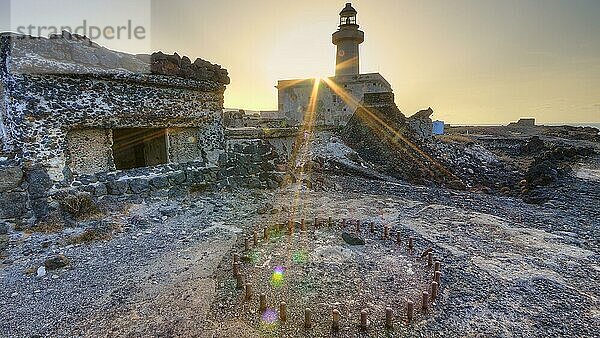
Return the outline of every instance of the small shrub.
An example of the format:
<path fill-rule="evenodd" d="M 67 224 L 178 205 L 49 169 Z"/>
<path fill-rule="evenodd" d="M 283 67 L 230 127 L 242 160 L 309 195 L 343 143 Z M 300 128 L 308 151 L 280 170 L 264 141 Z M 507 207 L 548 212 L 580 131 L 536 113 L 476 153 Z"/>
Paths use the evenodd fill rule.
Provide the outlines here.
<path fill-rule="evenodd" d="M 60 204 L 63 210 L 75 219 L 80 220 L 88 218 L 100 214 L 100 210 L 98 206 L 90 194 L 84 193 L 80 193 L 75 195 L 69 195 L 63 198 L 60 202 Z"/>
<path fill-rule="evenodd" d="M 437 136 L 437 138 L 443 142 L 448 143 L 470 143 L 474 141 L 470 138 L 465 136 L 459 135 L 446 135 L 442 136 Z"/>
<path fill-rule="evenodd" d="M 61 232 L 64 228 L 64 221 L 61 216 L 59 212 L 53 212 L 42 220 L 36 223 L 34 227 L 29 230 L 32 232 L 43 233 L 48 234 Z"/>
<path fill-rule="evenodd" d="M 110 240 L 112 237 L 114 232 L 119 232 L 123 230 L 121 224 L 113 223 L 108 224 L 103 222 L 101 226 L 88 229 L 84 230 L 81 234 L 71 237 L 67 240 L 67 244 L 72 245 L 82 244 L 86 244 L 98 241 Z"/>
<path fill-rule="evenodd" d="M 31 266 L 33 267 L 30 267 L 24 270 L 24 274 L 29 275 L 33 275 L 37 273 L 37 269 L 39 268 L 35 267 Z"/>
<path fill-rule="evenodd" d="M 211 192 L 213 189 L 212 185 L 211 185 L 207 183 L 203 183 L 201 184 L 195 184 L 190 186 L 189 191 L 189 192 L 193 194 L 200 193 L 204 193 Z"/>

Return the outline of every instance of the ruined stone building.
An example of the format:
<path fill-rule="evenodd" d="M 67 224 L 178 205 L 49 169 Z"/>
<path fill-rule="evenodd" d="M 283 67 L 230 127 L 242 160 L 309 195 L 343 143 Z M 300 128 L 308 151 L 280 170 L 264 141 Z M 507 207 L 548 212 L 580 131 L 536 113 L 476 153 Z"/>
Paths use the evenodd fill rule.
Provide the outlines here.
<path fill-rule="evenodd" d="M 176 54 L 130 55 L 112 51 L 97 45 L 86 38 L 66 33 L 48 39 L 8 34 L 1 35 L 0 74 L 0 183 L 0 219 L 43 217 L 52 207 L 53 196 L 66 189 L 84 190 L 98 197 L 109 195 L 137 195 L 146 196 L 182 186 L 230 179 L 237 180 L 248 177 L 254 186 L 277 184 L 258 173 L 275 168 L 263 165 L 276 158 L 270 150 L 258 144 L 227 144 L 222 125 L 223 96 L 229 78 L 225 69 L 200 59 L 194 61 Z M 244 161 L 242 166 L 228 161 Z"/>
<path fill-rule="evenodd" d="M 357 12 L 349 2 L 340 13 L 340 20 L 339 29 L 332 35 L 332 42 L 337 46 L 335 76 L 320 82 L 314 109 L 316 114 L 315 122 L 320 125 L 340 126 L 346 124 L 363 99 L 365 93 L 373 93 L 392 92 L 391 86 L 380 73 L 360 74 L 360 61 L 359 46 L 364 40 L 364 34 L 357 23 Z M 293 124 L 302 124 L 314 93 L 315 82 L 321 79 L 293 79 L 279 81 L 276 87 L 278 91 L 278 107 L 279 115 L 286 118 Z"/>

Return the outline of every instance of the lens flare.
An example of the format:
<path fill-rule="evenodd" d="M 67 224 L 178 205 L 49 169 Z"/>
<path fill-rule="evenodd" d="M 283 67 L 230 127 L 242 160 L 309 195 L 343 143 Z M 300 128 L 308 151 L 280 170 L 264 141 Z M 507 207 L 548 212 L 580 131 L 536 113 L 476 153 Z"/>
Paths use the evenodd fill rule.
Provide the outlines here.
<path fill-rule="evenodd" d="M 298 265 L 303 265 L 307 263 L 308 259 L 308 253 L 304 250 L 295 251 L 292 257 L 293 262 Z"/>
<path fill-rule="evenodd" d="M 276 311 L 273 309 L 266 309 L 264 313 L 262 315 L 262 319 L 263 323 L 268 325 L 272 325 L 276 324 L 278 319 L 278 315 Z"/>
<path fill-rule="evenodd" d="M 274 271 L 271 277 L 271 285 L 275 287 L 279 287 L 283 286 L 284 282 L 284 278 L 285 268 L 281 266 L 279 266 L 274 268 Z"/>
<path fill-rule="evenodd" d="M 260 252 L 259 252 L 256 250 L 252 250 L 248 255 L 248 257 L 251 263 L 253 264 L 257 264 L 260 260 L 261 256 L 260 257 Z"/>

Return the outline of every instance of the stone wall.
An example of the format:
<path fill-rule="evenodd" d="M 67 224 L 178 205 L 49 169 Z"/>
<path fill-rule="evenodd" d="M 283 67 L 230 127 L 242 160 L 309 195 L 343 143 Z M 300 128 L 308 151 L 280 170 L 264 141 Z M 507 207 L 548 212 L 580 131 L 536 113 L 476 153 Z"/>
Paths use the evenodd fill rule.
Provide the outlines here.
<path fill-rule="evenodd" d="M 6 164 L 6 165 L 0 168 L 0 219 L 5 219 L 20 218 L 24 216 L 26 212 L 27 196 L 27 184 L 24 178 L 24 173 L 20 167 Z"/>
<path fill-rule="evenodd" d="M 268 188 L 277 188 L 283 181 L 284 173 L 277 170 L 283 156 L 265 140 L 239 140 L 228 144 L 227 152 L 222 153 L 218 162 L 218 166 L 208 166 L 203 162 L 173 163 L 159 166 L 77 176 L 69 186 L 54 190 L 49 196 L 47 208 L 48 213 L 58 209 L 58 203 L 64 196 L 82 193 L 88 193 L 96 200 L 110 199 L 121 201 L 139 201 L 146 198 L 175 197 L 183 196 L 191 192 L 211 190 L 227 187 Z"/>
<path fill-rule="evenodd" d="M 111 157 L 112 151 L 112 133 L 110 129 L 75 129 L 67 132 L 67 160 L 66 165 L 72 172 L 82 174 L 92 174 L 114 170 L 114 164 Z"/>
<path fill-rule="evenodd" d="M 279 165 L 285 162 L 285 154 L 279 153 L 275 147 L 267 140 L 228 140 L 227 150 L 221 157 L 219 163 L 221 170 L 220 177 L 225 185 L 242 186 L 250 188 L 277 188 L 283 182 L 284 172 L 278 171 Z"/>
<path fill-rule="evenodd" d="M 0 131 L 3 153 L 10 153 L 16 167 L 21 170 L 24 184 L 16 188 L 3 188 L 0 203 L 11 208 L 3 208 L 0 218 L 43 217 L 51 207 L 53 195 L 61 191 L 86 185 L 81 181 L 92 180 L 102 184 L 101 176 L 116 172 L 112 150 L 112 129 L 155 128 L 171 132 L 173 147 L 167 151 L 175 164 L 194 162 L 196 167 L 216 167 L 220 156 L 225 150 L 224 136 L 221 118 L 225 86 L 229 81 L 226 70 L 201 59 L 191 62 L 189 58 L 159 53 L 137 56 L 110 51 L 76 35 L 54 36 L 48 39 L 8 34 L 0 34 Z M 156 170 L 168 170 L 169 166 L 157 166 Z M 137 187 L 126 191 L 137 192 Z"/>
<path fill-rule="evenodd" d="M 318 90 L 315 100 L 311 101 L 314 95 L 315 83 L 319 79 L 304 79 L 279 81 L 277 86 L 278 92 L 279 113 L 277 118 L 284 118 L 290 126 L 296 126 L 312 122 L 305 116 L 312 101 L 315 112 L 312 123 L 317 125 L 338 126 L 345 126 L 363 98 L 366 93 L 392 92 L 391 85 L 379 74 L 344 75 L 322 80 L 318 83 Z"/>

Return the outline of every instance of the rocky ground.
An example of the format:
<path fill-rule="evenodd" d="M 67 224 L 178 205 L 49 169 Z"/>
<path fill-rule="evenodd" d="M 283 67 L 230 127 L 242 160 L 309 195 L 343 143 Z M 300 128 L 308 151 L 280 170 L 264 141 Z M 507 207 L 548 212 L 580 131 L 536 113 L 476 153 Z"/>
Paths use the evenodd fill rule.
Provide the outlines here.
<path fill-rule="evenodd" d="M 340 337 L 453 337 L 457 336 L 510 337 L 596 337 L 600 323 L 600 220 L 600 156 L 579 158 L 575 165 L 547 185 L 534 188 L 547 198 L 535 204 L 526 203 L 521 194 L 502 194 L 474 189 L 462 191 L 377 179 L 364 177 L 370 168 L 351 162 L 345 168 L 360 171 L 361 175 L 341 175 L 333 170 L 322 173 L 312 191 L 295 185 L 275 191 L 239 190 L 202 193 L 178 199 L 157 199 L 115 210 L 97 222 L 111 230 L 108 235 L 85 241 L 73 241 L 91 221 L 51 234 L 11 232 L 9 254 L 0 271 L 0 336 L 13 337 L 51 336 L 188 337 L 315 337 L 328 336 L 329 308 L 340 307 L 342 315 Z M 385 244 L 365 233 L 366 246 L 349 246 L 332 230 L 308 242 L 304 265 L 324 268 L 307 270 L 314 290 L 323 295 L 317 303 L 313 294 L 308 297 L 315 312 L 315 330 L 306 332 L 298 327 L 305 303 L 292 286 L 285 291 L 290 303 L 289 322 L 266 330 L 256 315 L 256 306 L 242 301 L 240 291 L 232 290 L 231 255 L 244 249 L 243 237 L 286 219 L 291 209 L 299 216 L 334 215 L 338 218 L 378 220 L 391 226 L 391 233 L 401 232 L 403 238 L 414 237 L 416 254 L 430 247 L 443 263 L 441 295 L 427 314 L 419 314 L 412 325 L 397 317 L 394 331 L 384 331 L 381 303 L 409 298 L 407 288 L 397 293 L 373 284 L 394 280 L 415 281 L 418 290 L 424 281 L 408 278 L 409 263 L 421 268 L 423 261 L 398 252 L 393 242 Z M 262 260 L 246 264 L 242 270 L 262 276 L 275 266 L 286 262 Z M 371 327 L 366 335 L 357 329 L 360 308 L 370 309 Z M 356 263 L 370 249 L 379 253 L 368 256 L 372 271 L 358 269 Z M 280 255 L 291 247 L 275 243 L 270 253 Z M 400 300 L 390 305 L 398 316 L 406 310 Z M 520 176 L 531 163 L 514 163 Z M 347 262 L 331 264 L 337 257 L 350 257 Z M 300 279 L 290 272 L 290 286 Z M 503 156 L 488 144 L 487 148 L 497 157 Z M 388 269 L 382 261 L 395 257 Z M 338 155 L 346 150 L 334 148 L 330 150 Z"/>

